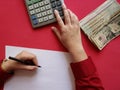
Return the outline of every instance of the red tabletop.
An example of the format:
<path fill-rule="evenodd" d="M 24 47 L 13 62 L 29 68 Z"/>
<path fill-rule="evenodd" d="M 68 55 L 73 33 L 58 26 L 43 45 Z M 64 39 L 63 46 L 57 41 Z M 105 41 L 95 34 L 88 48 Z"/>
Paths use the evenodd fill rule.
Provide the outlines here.
<path fill-rule="evenodd" d="M 50 50 L 62 51 L 66 51 L 57 39 L 53 32 L 51 30 L 51 26 L 56 25 L 56 23 L 40 28 L 36 29 L 37 30 L 32 29 L 27 12 L 24 2 L 24 0 L 2 0 L 0 3 L 0 56 L 1 54 L 0 59 L 1 59 L 5 57 L 5 45 L 21 46 L 23 47 L 36 48 Z M 83 43 L 88 55 L 92 57 L 94 62 L 96 66 L 101 79 L 106 90 L 120 90 L 120 69 L 119 71 L 120 65 L 120 56 L 119 58 L 120 52 L 120 37 L 118 37 L 113 40 L 101 51 L 100 51 L 94 47 L 94 46 L 87 38 L 83 32 L 82 33 Z M 105 1 L 106 0 L 65 0 L 66 6 L 70 9 L 81 19 Z M 120 0 L 118 0 L 119 1 L 120 3 Z"/>

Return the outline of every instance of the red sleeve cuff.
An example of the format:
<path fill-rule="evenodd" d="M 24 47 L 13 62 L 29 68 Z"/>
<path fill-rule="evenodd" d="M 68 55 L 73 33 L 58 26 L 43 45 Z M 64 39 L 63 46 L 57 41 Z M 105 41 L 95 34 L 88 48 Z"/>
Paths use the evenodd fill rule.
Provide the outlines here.
<path fill-rule="evenodd" d="M 10 74 L 4 71 L 1 67 L 2 61 L 4 60 L 0 60 L 0 83 L 3 83 L 10 78 L 13 74 Z"/>
<path fill-rule="evenodd" d="M 95 73 L 96 72 L 96 68 L 93 62 L 92 61 L 91 57 L 87 57 L 89 58 L 85 60 L 80 62 L 74 63 L 72 63 L 70 64 L 74 75 L 75 77 L 75 79 L 81 79 L 81 78 L 89 76 Z"/>

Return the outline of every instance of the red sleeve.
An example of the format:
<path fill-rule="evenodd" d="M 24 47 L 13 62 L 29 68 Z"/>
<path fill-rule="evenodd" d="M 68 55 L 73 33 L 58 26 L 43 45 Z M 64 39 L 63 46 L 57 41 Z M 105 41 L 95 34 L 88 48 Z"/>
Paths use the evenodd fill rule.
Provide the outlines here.
<path fill-rule="evenodd" d="M 71 63 L 71 67 L 75 78 L 76 90 L 104 90 L 103 86 L 102 85 L 101 81 L 97 73 L 96 68 L 92 61 L 91 57 L 88 57 L 88 59 L 80 62 L 75 63 Z"/>
<path fill-rule="evenodd" d="M 3 86 L 4 86 L 4 82 L 9 79 L 12 75 L 13 74 L 8 74 L 8 73 L 2 70 L 1 65 L 3 60 L 0 60 L 0 90 L 2 90 Z"/>

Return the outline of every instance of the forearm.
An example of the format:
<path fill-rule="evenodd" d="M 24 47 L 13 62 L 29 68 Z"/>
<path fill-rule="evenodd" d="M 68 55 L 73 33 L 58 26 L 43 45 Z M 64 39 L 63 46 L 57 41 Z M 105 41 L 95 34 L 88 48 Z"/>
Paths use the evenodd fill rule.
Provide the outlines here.
<path fill-rule="evenodd" d="M 89 58 L 85 60 L 80 62 L 75 63 L 71 63 L 71 67 L 75 78 L 76 88 L 76 90 L 104 90 L 103 86 L 102 85 L 101 81 L 97 73 L 96 68 L 92 61 L 90 57 L 87 57 Z"/>

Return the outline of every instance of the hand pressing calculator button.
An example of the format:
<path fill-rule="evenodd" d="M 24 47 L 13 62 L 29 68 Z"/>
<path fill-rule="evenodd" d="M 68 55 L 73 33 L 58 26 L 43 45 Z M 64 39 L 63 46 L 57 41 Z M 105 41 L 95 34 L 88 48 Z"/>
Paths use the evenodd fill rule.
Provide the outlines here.
<path fill-rule="evenodd" d="M 64 16 L 62 7 L 62 3 L 64 3 L 60 0 L 25 0 L 26 5 L 30 19 L 31 23 L 33 28 L 35 28 L 50 24 L 51 23 L 56 22 L 56 17 L 55 19 L 54 11 L 55 9 L 58 10 L 61 17 L 62 19 Z"/>

